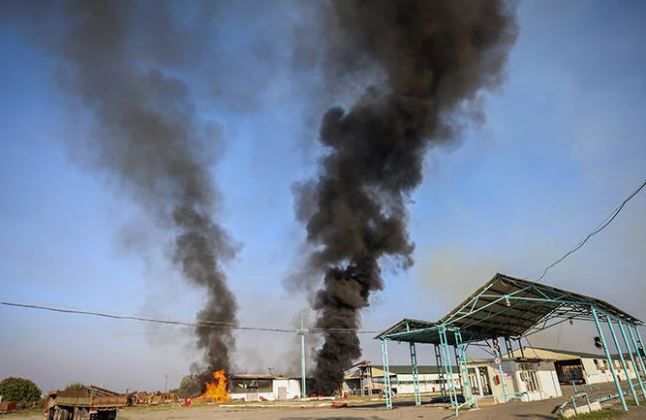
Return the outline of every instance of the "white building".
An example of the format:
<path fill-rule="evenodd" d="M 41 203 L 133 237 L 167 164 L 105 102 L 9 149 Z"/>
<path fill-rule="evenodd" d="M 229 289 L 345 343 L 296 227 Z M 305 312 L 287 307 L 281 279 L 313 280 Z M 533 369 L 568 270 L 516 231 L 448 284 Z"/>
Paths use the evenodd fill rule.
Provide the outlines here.
<path fill-rule="evenodd" d="M 280 376 L 263 374 L 241 374 L 233 376 L 229 379 L 229 389 L 230 395 L 233 400 L 255 401 L 265 401 L 284 400 L 300 398 L 301 394 L 301 382 L 300 378 L 289 378 Z"/>
<path fill-rule="evenodd" d="M 498 367 L 493 360 L 484 360 L 468 363 L 468 380 L 474 395 L 484 398 L 491 397 L 494 402 L 502 402 L 517 398 L 525 401 L 545 399 L 562 395 L 554 364 L 550 361 L 534 359 L 502 360 L 502 380 Z M 367 361 L 363 361 L 347 371 L 343 388 L 344 391 L 354 395 L 366 395 L 381 394 L 384 390 L 384 371 L 382 365 L 372 365 Z M 447 378 L 442 379 L 440 368 L 435 365 L 419 365 L 418 370 L 419 393 L 439 395 L 443 382 L 447 390 Z M 411 365 L 389 365 L 391 388 L 394 395 L 414 394 L 414 385 Z M 462 393 L 458 366 L 452 366 L 454 386 L 458 393 Z M 506 386 L 503 392 L 503 382 Z"/>
<path fill-rule="evenodd" d="M 383 365 L 372 365 L 367 361 L 363 361 L 347 371 L 345 377 L 343 388 L 344 392 L 348 392 L 354 395 L 368 395 L 379 394 L 383 393 L 384 375 Z M 412 370 L 410 365 L 389 365 L 389 372 L 391 387 L 394 395 L 407 394 L 414 394 L 414 386 Z M 447 383 L 441 379 L 439 367 L 433 365 L 418 365 L 418 382 L 421 393 L 440 393 L 442 382 Z M 452 367 L 454 373 L 453 378 L 454 386 L 459 389 L 460 385 L 457 366 Z"/>
<path fill-rule="evenodd" d="M 491 396 L 494 402 L 504 402 L 513 399 L 519 399 L 523 401 L 530 401 L 546 399 L 561 396 L 562 393 L 555 367 L 552 360 L 520 358 L 502 360 L 500 366 L 492 360 L 473 361 L 468 365 L 470 369 L 469 379 L 473 394 L 482 398 Z"/>
<path fill-rule="evenodd" d="M 577 384 L 588 384 L 612 382 L 613 378 L 603 351 L 599 350 L 599 354 L 564 350 L 560 350 L 534 347 L 524 347 L 522 353 L 527 357 L 533 357 L 553 360 L 560 384 L 570 384 L 573 382 Z M 615 354 L 611 356 L 617 374 L 620 381 L 625 381 L 626 377 L 618 355 Z M 632 379 L 636 379 L 634 367 L 628 354 L 624 354 L 624 359 L 626 363 L 628 371 L 628 376 Z M 520 348 L 513 352 L 513 357 L 518 357 L 521 353 Z"/>

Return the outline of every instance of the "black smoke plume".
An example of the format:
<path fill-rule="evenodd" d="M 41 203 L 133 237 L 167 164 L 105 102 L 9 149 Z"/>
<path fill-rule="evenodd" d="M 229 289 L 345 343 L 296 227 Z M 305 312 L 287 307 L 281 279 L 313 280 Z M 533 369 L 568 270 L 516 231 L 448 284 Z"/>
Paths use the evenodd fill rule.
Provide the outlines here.
<path fill-rule="evenodd" d="M 20 9 L 19 14 L 34 23 L 32 34 L 60 58 L 62 84 L 95 118 L 98 128 L 87 141 L 74 147 L 90 150 L 92 168 L 105 172 L 133 196 L 157 223 L 174 237 L 173 260 L 187 281 L 206 290 L 207 303 L 197 315 L 198 320 L 212 324 L 196 329 L 198 347 L 204 351 L 204 363 L 198 376 L 202 384 L 215 369 L 229 369 L 234 342 L 232 328 L 236 323 L 237 303 L 228 286 L 220 265 L 222 259 L 233 255 L 234 251 L 225 232 L 213 219 L 219 200 L 209 169 L 217 156 L 218 128 L 198 118 L 187 82 L 178 76 L 197 66 L 209 42 L 208 27 L 214 23 L 212 5 L 208 3 L 139 2 L 118 0 L 76 1 L 27 3 L 29 10 Z"/>
<path fill-rule="evenodd" d="M 308 242 L 315 247 L 308 260 L 309 268 L 325 274 L 323 286 L 314 297 L 313 306 L 319 313 L 315 326 L 325 330 L 323 346 L 316 356 L 315 393 L 329 394 L 338 389 L 343 379 L 343 372 L 362 354 L 358 336 L 341 329 L 357 329 L 360 323 L 358 311 L 369 305 L 369 294 L 384 287 L 379 263 L 381 257 L 390 256 L 406 267 L 411 266 L 414 246 L 407 232 L 407 205 L 411 192 L 422 182 L 422 168 L 425 151 L 432 145 L 453 141 L 461 120 L 468 116 L 464 108 L 473 107 L 480 92 L 498 85 L 502 78 L 502 70 L 516 33 L 515 19 L 509 3 L 494 0 L 452 1 L 400 1 L 384 0 L 358 1 L 332 1 L 327 20 L 324 62 L 328 83 L 336 85 L 362 81 L 376 69 L 381 78 L 367 88 L 350 108 L 333 107 L 327 110 L 321 121 L 320 140 L 327 153 L 322 157 L 320 174 L 316 179 L 301 185 L 297 192 L 298 216 L 306 225 Z"/>

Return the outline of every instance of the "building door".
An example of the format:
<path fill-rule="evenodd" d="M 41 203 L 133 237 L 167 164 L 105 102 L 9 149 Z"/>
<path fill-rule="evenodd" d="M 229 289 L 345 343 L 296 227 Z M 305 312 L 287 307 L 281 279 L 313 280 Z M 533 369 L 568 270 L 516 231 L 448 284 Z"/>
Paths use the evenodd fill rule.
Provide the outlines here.
<path fill-rule="evenodd" d="M 573 382 L 579 384 L 585 383 L 582 363 L 580 359 L 574 359 L 572 360 L 566 360 L 558 361 L 554 362 L 554 363 L 559 381 L 562 384 L 570 384 Z"/>
<path fill-rule="evenodd" d="M 278 400 L 286 400 L 287 398 L 287 388 L 285 387 L 278 387 Z"/>
<path fill-rule="evenodd" d="M 485 395 L 492 395 L 489 376 L 487 367 L 479 367 L 478 370 L 480 377 L 480 382 L 482 386 L 482 394 Z"/>

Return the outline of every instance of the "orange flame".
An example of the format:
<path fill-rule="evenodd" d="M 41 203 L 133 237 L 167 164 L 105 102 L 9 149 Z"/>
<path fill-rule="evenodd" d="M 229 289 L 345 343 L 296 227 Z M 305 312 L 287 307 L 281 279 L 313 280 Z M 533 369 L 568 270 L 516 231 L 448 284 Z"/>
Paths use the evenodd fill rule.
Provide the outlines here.
<path fill-rule="evenodd" d="M 206 382 L 206 390 L 201 396 L 202 398 L 206 398 L 210 399 L 214 402 L 222 402 L 229 401 L 230 397 L 227 388 L 227 379 L 224 370 L 218 370 L 213 373 L 214 382 Z"/>

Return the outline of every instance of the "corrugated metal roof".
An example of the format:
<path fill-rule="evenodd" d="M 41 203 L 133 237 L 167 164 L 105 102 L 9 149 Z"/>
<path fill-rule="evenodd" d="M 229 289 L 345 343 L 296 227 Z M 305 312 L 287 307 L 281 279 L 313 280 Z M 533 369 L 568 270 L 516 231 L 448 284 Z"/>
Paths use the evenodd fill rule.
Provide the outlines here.
<path fill-rule="evenodd" d="M 592 308 L 631 324 L 642 324 L 642 321 L 606 301 L 523 279 L 516 278 L 498 273 L 491 279 L 437 322 L 408 319 L 404 319 L 380 334 L 376 338 L 388 337 L 390 340 L 440 344 L 439 330 L 441 326 L 460 329 L 463 342 L 479 341 L 501 337 L 520 337 L 550 319 L 591 319 Z M 454 344 L 453 333 L 447 334 L 449 344 Z"/>

